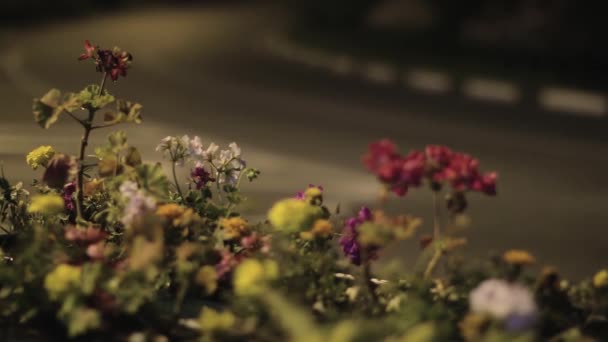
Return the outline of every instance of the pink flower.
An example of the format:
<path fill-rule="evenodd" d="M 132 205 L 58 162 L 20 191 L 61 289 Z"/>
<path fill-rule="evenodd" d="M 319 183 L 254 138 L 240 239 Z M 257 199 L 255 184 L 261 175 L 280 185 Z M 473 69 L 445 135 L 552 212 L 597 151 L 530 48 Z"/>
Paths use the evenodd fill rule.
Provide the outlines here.
<path fill-rule="evenodd" d="M 496 184 L 498 176 L 496 172 L 490 172 L 478 177 L 473 183 L 472 186 L 472 190 L 478 191 L 491 196 L 496 195 Z"/>
<path fill-rule="evenodd" d="M 86 40 L 84 46 L 85 52 L 79 56 L 79 60 L 93 59 L 96 65 L 96 70 L 99 72 L 104 72 L 108 74 L 114 82 L 117 80 L 119 76 L 127 77 L 127 70 L 130 66 L 132 60 L 132 56 L 131 54 L 116 47 L 112 49 L 102 49 Z"/>
<path fill-rule="evenodd" d="M 399 154 L 397 153 L 395 144 L 388 139 L 384 139 L 370 144 L 369 147 L 368 153 L 362 157 L 362 160 L 370 172 L 378 173 L 380 169 L 386 167 L 387 163 L 389 163 L 399 158 Z"/>
<path fill-rule="evenodd" d="M 440 145 L 428 145 L 425 149 L 425 153 L 427 158 L 436 168 L 440 168 L 444 167 L 449 164 L 452 158 L 453 153 L 448 147 Z"/>

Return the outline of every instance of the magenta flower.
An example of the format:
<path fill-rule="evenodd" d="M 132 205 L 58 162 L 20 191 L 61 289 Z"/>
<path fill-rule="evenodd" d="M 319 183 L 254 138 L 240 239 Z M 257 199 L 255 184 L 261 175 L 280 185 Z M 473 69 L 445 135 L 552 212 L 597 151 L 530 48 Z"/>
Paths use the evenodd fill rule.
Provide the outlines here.
<path fill-rule="evenodd" d="M 108 74 L 114 82 L 117 80 L 119 76 L 127 77 L 127 69 L 129 68 L 133 58 L 131 54 L 116 47 L 112 49 L 102 49 L 86 40 L 84 46 L 85 52 L 79 56 L 79 60 L 93 59 L 96 65 L 96 70 L 99 72 L 104 72 Z"/>
<path fill-rule="evenodd" d="M 391 164 L 395 160 L 399 159 L 399 155 L 397 152 L 395 144 L 388 139 L 384 139 L 377 142 L 371 143 L 369 146 L 368 153 L 362 157 L 362 160 L 368 169 L 370 171 L 377 174 L 380 172 L 380 169 L 387 169 L 387 164 Z M 391 174 L 387 170 L 383 170 L 383 174 Z"/>
<path fill-rule="evenodd" d="M 377 258 L 377 248 L 369 247 L 364 251 L 362 249 L 363 247 L 358 241 L 358 234 L 357 227 L 363 223 L 372 220 L 372 214 L 368 207 L 362 207 L 357 216 L 347 219 L 339 242 L 346 257 L 355 265 L 359 265 L 363 262 L 375 259 Z M 365 252 L 366 260 L 362 260 L 363 256 L 361 252 Z"/>
<path fill-rule="evenodd" d="M 75 193 L 77 189 L 75 180 L 73 181 L 68 183 L 63 187 L 62 194 L 65 206 L 68 212 L 74 212 L 76 208 L 76 204 L 73 198 L 73 194 Z"/>
<path fill-rule="evenodd" d="M 404 196 L 408 191 L 410 187 L 419 187 L 426 179 L 435 191 L 443 184 L 449 184 L 455 192 L 477 191 L 489 195 L 496 195 L 496 188 L 497 174 L 493 172 L 482 175 L 479 170 L 479 164 L 478 160 L 466 154 L 453 151 L 446 146 L 436 145 L 427 145 L 424 152 L 414 151 L 405 156 L 400 155 L 391 141 L 385 139 L 369 145 L 368 153 L 363 156 L 362 160 L 368 170 L 375 174 L 381 182 L 387 186 L 390 190 L 399 196 Z"/>
<path fill-rule="evenodd" d="M 216 181 L 215 180 L 211 175 L 210 173 L 205 170 L 202 164 L 197 164 L 193 170 L 192 168 L 191 175 L 192 179 L 194 182 L 197 190 L 199 190 L 203 188 L 210 182 Z"/>

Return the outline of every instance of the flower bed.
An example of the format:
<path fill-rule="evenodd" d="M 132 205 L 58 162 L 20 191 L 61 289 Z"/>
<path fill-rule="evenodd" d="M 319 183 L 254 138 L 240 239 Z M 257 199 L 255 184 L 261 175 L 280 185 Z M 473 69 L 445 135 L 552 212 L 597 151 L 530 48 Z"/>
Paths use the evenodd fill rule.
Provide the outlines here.
<path fill-rule="evenodd" d="M 560 277 L 556 269 L 547 266 L 537 275 L 526 268 L 536 260 L 527 250 L 508 250 L 503 256 L 480 261 L 465 261 L 457 253 L 468 241 L 457 233 L 466 222 L 467 197 L 475 192 L 488 197 L 497 195 L 497 173 L 482 173 L 476 158 L 435 144 L 403 155 L 389 139 L 372 143 L 362 161 L 388 195 L 404 196 L 415 188 L 433 191 L 434 221 L 428 225 L 413 215 L 392 216 L 370 206 L 351 214 L 324 206 L 324 188 L 314 184 L 271 206 L 265 222 L 253 223 L 238 215 L 238 205 L 245 200 L 240 191 L 242 182 L 256 180 L 261 173 L 247 164 L 239 146 L 234 142 L 223 148 L 213 143 L 204 144 L 199 137 L 165 137 L 156 148 L 171 166 L 171 175 L 165 175 L 160 164 L 145 164 L 122 130 L 109 134 L 106 144 L 89 149 L 89 136 L 102 129 L 141 121 L 142 105 L 113 97 L 106 88 L 106 81 L 126 76 L 133 57 L 121 49 L 102 49 L 88 42 L 79 60 L 92 60 L 102 76 L 102 84 L 89 86 L 77 93 L 63 94 L 55 88 L 33 103 L 34 120 L 46 130 L 66 115 L 83 126 L 79 156 L 71 156 L 44 145 L 26 155 L 27 165 L 41 172 L 40 180 L 32 184 L 31 193 L 20 184 L 12 184 L 4 174 L 0 179 L 0 338 L 5 339 L 61 340 L 76 339 L 142 341 L 196 340 L 309 341 L 468 341 L 603 340 L 608 338 L 608 270 L 599 271 L 592 279 L 573 284 Z M 419 239 L 421 252 L 414 271 L 381 271 L 375 261 L 385 248 L 398 240 Z M 177 178 L 176 167 L 189 167 L 188 179 Z"/>

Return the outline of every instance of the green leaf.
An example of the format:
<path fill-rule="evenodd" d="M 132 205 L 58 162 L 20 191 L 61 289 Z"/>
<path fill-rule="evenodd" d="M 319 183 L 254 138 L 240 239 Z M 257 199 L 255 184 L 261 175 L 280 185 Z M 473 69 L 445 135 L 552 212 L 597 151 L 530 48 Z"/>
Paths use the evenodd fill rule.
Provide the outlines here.
<path fill-rule="evenodd" d="M 97 85 L 89 85 L 80 92 L 77 96 L 78 101 L 80 102 L 82 106 L 90 108 L 96 110 L 102 108 L 111 103 L 115 101 L 115 98 L 105 89 L 100 96 L 99 93 L 100 87 Z"/>
<path fill-rule="evenodd" d="M 169 192 L 169 182 L 164 173 L 160 164 L 158 163 L 154 165 L 144 164 L 137 166 L 135 170 L 141 185 L 145 189 L 149 192 L 161 198 L 168 198 Z"/>
<path fill-rule="evenodd" d="M 113 151 L 117 152 L 126 148 L 127 146 L 127 136 L 125 132 L 123 131 L 114 131 L 116 132 L 112 132 L 108 137 L 108 140 Z"/>
<path fill-rule="evenodd" d="M 134 167 L 142 164 L 142 160 L 141 155 L 138 150 L 134 147 L 128 147 L 126 154 L 125 160 L 125 164 L 129 166 Z"/>
<path fill-rule="evenodd" d="M 129 101 L 123 100 L 117 100 L 116 102 L 117 106 L 118 116 L 122 118 L 121 122 L 128 122 L 141 123 L 142 121 L 141 115 L 142 105 L 138 103 L 134 103 Z"/>
<path fill-rule="evenodd" d="M 60 106 L 61 92 L 57 89 L 52 89 L 44 95 L 41 99 L 34 99 L 33 105 L 33 109 L 34 117 L 37 123 L 43 128 L 47 129 L 54 123 L 58 120 L 59 116 L 64 109 Z"/>

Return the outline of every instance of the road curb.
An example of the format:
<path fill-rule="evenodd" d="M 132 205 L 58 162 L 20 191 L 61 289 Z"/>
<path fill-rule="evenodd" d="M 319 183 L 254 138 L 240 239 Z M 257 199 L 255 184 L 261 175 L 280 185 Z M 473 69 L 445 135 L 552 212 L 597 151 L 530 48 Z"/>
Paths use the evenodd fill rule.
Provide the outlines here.
<path fill-rule="evenodd" d="M 470 76 L 462 79 L 442 70 L 414 66 L 405 68 L 381 61 L 372 61 L 360 59 L 354 56 L 333 53 L 314 48 L 303 46 L 286 38 L 273 36 L 266 39 L 264 44 L 267 51 L 287 61 L 328 72 L 335 76 L 350 77 L 354 76 L 365 82 L 379 86 L 395 86 L 404 87 L 415 91 L 438 95 L 445 94 L 457 94 L 473 101 L 481 101 L 493 103 L 500 105 L 516 105 L 522 103 L 527 86 L 512 81 L 489 77 Z M 569 115 L 588 118 L 603 118 L 608 116 L 608 98 L 607 94 L 566 87 L 559 87 L 549 84 L 537 86 L 533 94 L 534 103 L 541 109 L 547 112 L 562 115 Z"/>

